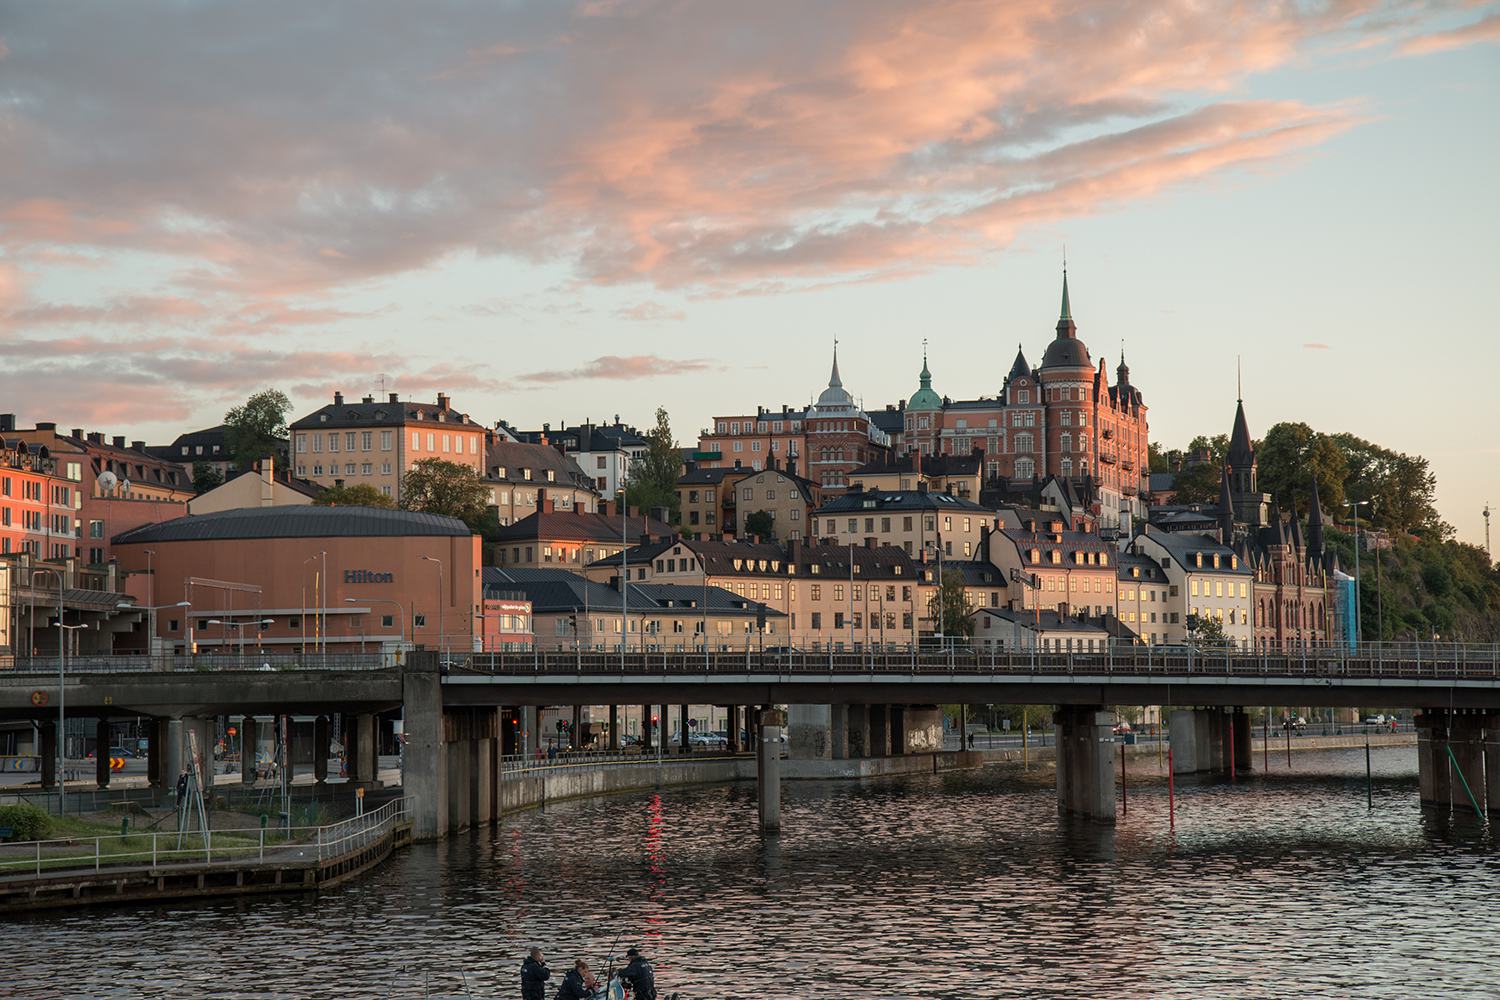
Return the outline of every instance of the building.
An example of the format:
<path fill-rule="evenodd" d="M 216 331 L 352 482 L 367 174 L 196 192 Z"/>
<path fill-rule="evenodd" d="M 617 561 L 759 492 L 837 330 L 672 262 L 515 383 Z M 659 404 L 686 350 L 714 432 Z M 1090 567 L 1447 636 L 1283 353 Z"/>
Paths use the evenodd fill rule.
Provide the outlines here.
<path fill-rule="evenodd" d="M 697 537 L 713 537 L 734 531 L 736 526 L 737 496 L 735 486 L 741 479 L 754 473 L 755 469 L 737 464 L 730 466 L 699 467 L 695 461 L 689 461 L 676 486 L 679 503 L 680 525 L 684 534 Z"/>
<path fill-rule="evenodd" d="M 149 446 L 146 451 L 157 458 L 176 463 L 182 467 L 191 482 L 196 468 L 200 463 L 215 471 L 226 482 L 241 470 L 231 453 L 226 424 L 181 434 L 169 445 Z M 279 466 L 289 467 L 289 443 L 281 440 L 273 457 Z"/>
<path fill-rule="evenodd" d="M 533 620 L 533 606 L 523 592 L 492 588 L 486 581 L 483 585 L 482 604 L 483 610 L 479 628 L 476 633 L 476 650 L 483 652 L 500 652 L 534 645 Z"/>
<path fill-rule="evenodd" d="M 983 484 L 983 453 L 977 451 L 969 455 L 944 455 L 926 456 L 920 451 L 913 451 L 863 466 L 850 473 L 849 491 L 877 490 L 886 492 L 918 490 L 924 487 L 929 492 L 946 494 L 979 503 Z"/>
<path fill-rule="evenodd" d="M 973 611 L 974 631 L 971 643 L 981 650 L 994 652 L 1036 650 L 1042 652 L 1102 652 L 1108 649 L 1112 638 L 1111 630 L 1100 621 L 1061 615 L 1054 610 L 1029 611 L 1004 608 L 984 607 Z"/>
<path fill-rule="evenodd" d="M 57 473 L 57 464 L 46 445 L 32 445 L 21 439 L 8 437 L 0 430 L 0 556 L 25 553 L 38 560 L 70 561 L 77 554 L 73 512 L 76 488 Z"/>
<path fill-rule="evenodd" d="M 278 469 L 272 457 L 256 461 L 253 469 L 237 473 L 231 472 L 229 479 L 217 487 L 194 497 L 187 505 L 187 513 L 199 515 L 242 508 L 309 505 L 325 488 L 309 481 L 298 479 L 284 469 Z"/>
<path fill-rule="evenodd" d="M 770 468 L 737 478 L 728 488 L 735 493 L 735 535 L 745 539 L 751 536 L 749 521 L 752 515 L 764 513 L 770 517 L 769 538 L 777 540 L 802 539 L 809 530 L 811 515 L 821 502 L 822 490 L 816 483 L 795 473 L 795 459 L 788 470 L 779 469 L 774 459 Z"/>
<path fill-rule="evenodd" d="M 130 574 L 131 593 L 161 610 L 155 616 L 157 636 L 175 652 L 238 654 L 239 650 L 308 654 L 390 651 L 412 645 L 470 651 L 481 634 L 480 540 L 458 519 L 407 511 L 360 507 L 279 506 L 221 511 L 140 527 L 116 536 L 113 543 L 123 572 Z M 170 607 L 184 600 L 188 608 Z"/>
<path fill-rule="evenodd" d="M 393 392 L 382 402 L 367 395 L 358 402 L 346 402 L 342 393 L 335 391 L 332 402 L 293 422 L 290 427 L 295 475 L 325 487 L 370 485 L 397 502 L 402 498 L 402 481 L 406 472 L 419 460 L 435 458 L 473 467 L 482 476 L 486 467 L 486 429 L 452 407 L 450 397 L 439 392 L 434 403 L 403 401 Z"/>
<path fill-rule="evenodd" d="M 551 445 L 516 441 L 505 434 L 492 431 L 487 435 L 485 481 L 490 490 L 490 506 L 495 509 L 500 525 L 509 525 L 535 514 L 544 501 L 550 500 L 556 509 L 566 511 L 597 512 L 599 499 L 594 480 L 583 471 L 573 457 Z"/>
<path fill-rule="evenodd" d="M 632 463 L 643 456 L 648 447 L 648 441 L 636 428 L 623 424 L 617 414 L 613 424 L 595 424 L 590 421 L 553 431 L 550 424 L 544 424 L 542 431 L 520 432 L 504 429 L 521 442 L 550 445 L 571 456 L 585 475 L 589 477 L 596 492 L 606 497 L 614 497 L 628 477 Z"/>
<path fill-rule="evenodd" d="M 990 561 L 1004 572 L 1016 589 L 1012 605 L 1017 609 L 1054 610 L 1066 617 L 1102 617 L 1117 614 L 1115 552 L 1109 543 L 1096 534 L 1068 530 L 1061 520 L 1032 519 L 1019 529 L 1007 528 L 987 534 L 986 547 Z"/>
<path fill-rule="evenodd" d="M 659 517 L 647 517 L 634 510 L 626 517 L 620 516 L 618 504 L 604 500 L 598 513 L 557 509 L 550 499 L 542 498 L 537 512 L 504 527 L 497 533 L 494 548 L 495 564 L 507 568 L 567 568 L 577 572 L 595 561 L 618 553 L 624 548 L 650 538 L 663 538 L 672 534 L 672 529 Z"/>
<path fill-rule="evenodd" d="M 1151 530 L 1147 530 L 1130 541 L 1130 553 L 1156 562 L 1167 576 L 1169 607 L 1161 632 L 1163 642 L 1181 643 L 1189 640 L 1200 622 L 1213 619 L 1222 630 L 1224 637 L 1237 649 L 1248 649 L 1252 647 L 1251 596 L 1252 569 L 1233 549 L 1212 536 L 1185 532 L 1164 532 Z"/>
<path fill-rule="evenodd" d="M 767 467 L 772 457 L 783 464 L 800 460 L 805 453 L 806 439 L 803 423 L 807 413 L 807 408 L 782 405 L 778 408 L 759 407 L 755 414 L 715 416 L 711 427 L 701 430 L 698 447 L 691 456 L 700 469 L 741 466 L 756 470 Z"/>
<path fill-rule="evenodd" d="M 903 448 L 931 455 L 968 455 L 977 450 L 983 454 L 985 480 L 1028 480 L 1050 476 L 1090 482 L 1097 496 L 1095 515 L 1103 528 L 1119 527 L 1122 517 L 1140 519 L 1144 514 L 1149 472 L 1147 409 L 1122 356 L 1112 385 L 1103 359 L 1095 367 L 1087 347 L 1079 338 L 1071 312 L 1067 277 L 1064 273 L 1061 311 L 1053 339 L 1046 349 L 1040 366 L 1032 367 L 1020 346 L 996 396 L 954 401 L 935 392 L 925 355 L 917 389 L 904 408 Z"/>
<path fill-rule="evenodd" d="M 872 538 L 874 544 L 895 546 L 916 559 L 972 559 L 978 553 L 984 531 L 999 527 L 1000 513 L 945 493 L 932 493 L 920 488 L 912 491 L 888 492 L 871 490 L 834 497 L 813 512 L 809 525 L 809 536 L 829 543 L 862 545 Z"/>
<path fill-rule="evenodd" d="M 806 440 L 804 450 L 808 475 L 825 489 L 848 486 L 850 474 L 859 467 L 890 457 L 890 437 L 863 411 L 841 381 L 835 344 L 829 383 L 806 414 L 803 423 Z"/>
<path fill-rule="evenodd" d="M 1175 613 L 1181 615 L 1182 611 L 1176 599 L 1180 596 L 1169 582 L 1166 573 L 1155 559 L 1136 554 L 1128 548 L 1117 557 L 1117 613 L 1119 620 L 1138 634 L 1142 642 L 1155 644 L 1167 641 L 1169 616 Z"/>
<path fill-rule="evenodd" d="M 785 645 L 785 614 L 716 587 L 642 583 L 623 584 L 617 575 L 608 583 L 594 582 L 577 573 L 562 569 L 487 568 L 484 572 L 485 594 L 512 593 L 527 600 L 532 611 L 537 648 L 603 651 L 620 649 L 622 633 L 628 635 L 628 649 L 680 652 L 703 648 L 706 634 L 709 648 L 722 651 L 751 648 L 764 644 Z"/>

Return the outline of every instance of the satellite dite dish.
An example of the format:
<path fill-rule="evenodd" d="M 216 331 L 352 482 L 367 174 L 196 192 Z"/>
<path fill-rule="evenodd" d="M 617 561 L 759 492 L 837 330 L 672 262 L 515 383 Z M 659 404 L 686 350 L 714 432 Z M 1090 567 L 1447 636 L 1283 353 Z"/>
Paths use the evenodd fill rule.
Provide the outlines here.
<path fill-rule="evenodd" d="M 118 478 L 113 472 L 105 471 L 100 474 L 97 478 L 97 483 L 100 490 L 106 494 L 112 493 L 118 482 Z"/>
<path fill-rule="evenodd" d="M 120 480 L 120 486 L 121 492 L 128 492 L 131 486 L 131 481 L 127 478 Z"/>

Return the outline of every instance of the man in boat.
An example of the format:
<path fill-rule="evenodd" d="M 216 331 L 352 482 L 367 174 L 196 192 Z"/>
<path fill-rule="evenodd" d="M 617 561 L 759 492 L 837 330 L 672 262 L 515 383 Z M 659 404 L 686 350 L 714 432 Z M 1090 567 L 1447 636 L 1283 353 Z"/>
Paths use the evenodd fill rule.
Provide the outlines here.
<path fill-rule="evenodd" d="M 633 1000 L 658 1000 L 654 982 L 654 972 L 650 963 L 641 954 L 637 948 L 631 947 L 627 952 L 628 964 L 620 974 L 621 981 L 632 988 Z"/>
<path fill-rule="evenodd" d="M 545 1000 L 545 984 L 551 973 L 547 966 L 540 947 L 532 947 L 521 967 L 521 984 L 522 1000 Z"/>
<path fill-rule="evenodd" d="M 589 1000 L 598 988 L 598 981 L 584 960 L 578 959 L 573 967 L 566 974 L 554 1000 Z"/>

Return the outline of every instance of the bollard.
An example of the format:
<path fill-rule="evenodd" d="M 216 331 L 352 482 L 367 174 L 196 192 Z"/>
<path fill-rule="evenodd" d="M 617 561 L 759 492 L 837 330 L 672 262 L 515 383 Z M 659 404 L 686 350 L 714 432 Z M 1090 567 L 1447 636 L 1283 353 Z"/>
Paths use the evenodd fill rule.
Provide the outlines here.
<path fill-rule="evenodd" d="M 1120 744 L 1120 751 L 1121 786 L 1122 806 L 1122 815 L 1128 815 L 1128 793 L 1126 781 L 1126 749 L 1124 744 Z"/>

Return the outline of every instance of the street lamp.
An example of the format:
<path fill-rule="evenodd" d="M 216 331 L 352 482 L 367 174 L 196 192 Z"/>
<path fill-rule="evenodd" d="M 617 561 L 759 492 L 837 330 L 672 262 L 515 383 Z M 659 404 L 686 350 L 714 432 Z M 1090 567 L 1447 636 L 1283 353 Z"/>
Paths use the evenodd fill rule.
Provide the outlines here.
<path fill-rule="evenodd" d="M 318 645 L 322 652 L 324 666 L 326 666 L 327 645 L 326 640 L 327 623 L 326 606 L 326 586 L 327 580 L 326 557 L 326 551 L 321 549 L 319 553 L 304 560 L 303 566 L 315 560 L 320 560 L 320 570 L 318 576 L 318 582 L 315 588 L 315 598 L 319 602 L 318 617 Z"/>
<path fill-rule="evenodd" d="M 117 604 L 117 610 L 147 611 L 148 615 L 148 660 L 151 656 L 156 642 L 155 621 L 155 611 L 173 608 L 187 608 L 192 606 L 191 602 L 185 600 L 176 603 L 158 606 L 150 606 L 142 607 L 131 603 L 125 602 Z"/>
<path fill-rule="evenodd" d="M 65 759 L 64 755 L 65 729 L 65 632 L 60 629 L 59 635 L 58 686 L 58 729 L 55 744 L 60 816 L 64 814 L 64 777 Z M 30 577 L 31 588 L 36 588 L 35 580 L 38 574 L 51 574 L 56 578 L 58 589 L 58 625 L 62 626 L 64 615 L 64 579 L 62 573 L 55 569 L 45 568 L 33 568 Z M 34 634 L 35 604 L 31 609 L 33 634 L 31 655 L 35 657 Z"/>
<path fill-rule="evenodd" d="M 218 625 L 238 630 L 238 643 L 239 665 L 243 668 L 244 640 L 244 629 L 251 626 L 261 626 L 273 624 L 273 619 L 267 618 L 258 620 L 243 622 L 238 622 L 226 620 L 209 620 L 206 625 Z"/>
<path fill-rule="evenodd" d="M 1360 553 L 1358 515 L 1358 507 L 1363 506 L 1368 506 L 1371 501 L 1346 501 L 1343 506 L 1351 508 L 1351 516 L 1354 532 L 1356 598 L 1354 611 L 1355 625 L 1355 646 L 1357 651 L 1362 641 L 1362 618 L 1360 580 Z"/>
<path fill-rule="evenodd" d="M 422 560 L 436 563 L 438 570 L 439 585 L 438 600 L 439 622 L 439 649 L 442 660 L 447 661 L 445 628 L 444 623 L 444 567 L 441 559 L 428 555 L 423 555 Z"/>

